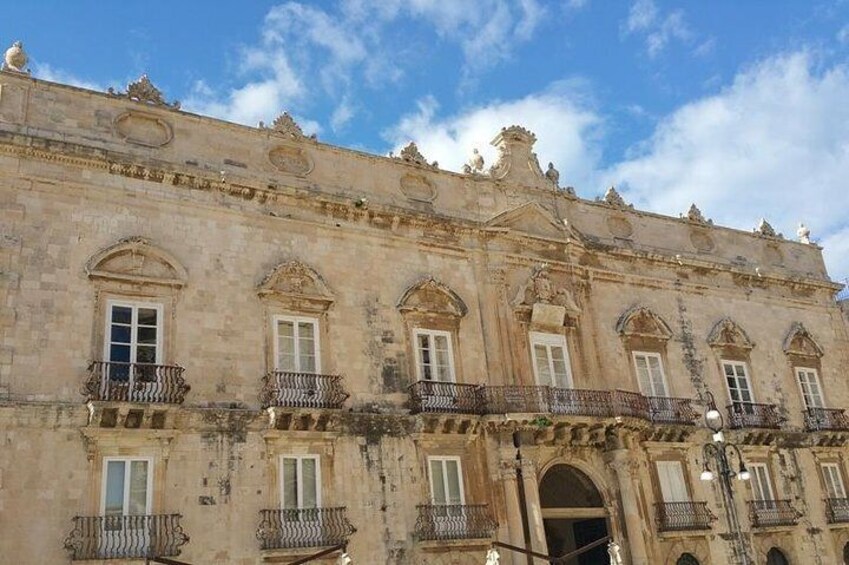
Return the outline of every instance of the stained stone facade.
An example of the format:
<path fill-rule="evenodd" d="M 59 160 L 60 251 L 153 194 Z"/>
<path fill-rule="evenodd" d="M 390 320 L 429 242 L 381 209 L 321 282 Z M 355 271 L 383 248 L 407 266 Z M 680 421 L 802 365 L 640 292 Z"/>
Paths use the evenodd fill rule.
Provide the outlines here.
<path fill-rule="evenodd" d="M 501 157 L 486 170 L 480 159 L 464 175 L 441 170 L 412 145 L 389 159 L 335 147 L 304 135 L 288 114 L 269 127 L 245 127 L 183 112 L 144 78 L 125 93 L 99 93 L 37 80 L 12 69 L 0 73 L 0 325 L 0 561 L 54 565 L 87 558 L 104 563 L 140 563 L 145 555 L 169 556 L 192 564 L 284 562 L 342 544 L 356 564 L 481 564 L 494 539 L 523 547 L 526 535 L 535 551 L 560 554 L 610 534 L 626 564 L 726 564 L 734 559 L 719 486 L 699 479 L 710 434 L 702 422 L 708 392 L 712 392 L 754 478 L 735 482 L 736 505 L 750 554 L 759 565 L 781 553 L 789 563 L 839 564 L 849 541 L 847 473 L 849 335 L 817 245 L 783 239 L 764 221 L 754 233 L 714 226 L 695 206 L 678 219 L 637 210 L 612 189 L 599 201 L 581 199 L 538 166 L 532 132 L 512 125 L 494 137 Z M 502 563 L 528 563 L 501 549 Z"/>

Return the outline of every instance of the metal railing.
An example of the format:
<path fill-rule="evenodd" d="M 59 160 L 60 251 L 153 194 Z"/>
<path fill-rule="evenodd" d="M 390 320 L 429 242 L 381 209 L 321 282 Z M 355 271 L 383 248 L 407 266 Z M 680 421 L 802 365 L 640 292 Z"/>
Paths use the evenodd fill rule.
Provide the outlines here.
<path fill-rule="evenodd" d="M 767 404 L 743 402 L 734 402 L 727 407 L 729 418 L 729 427 L 734 429 L 745 428 L 756 428 L 779 429 L 783 421 L 777 410 L 776 406 L 772 404 Z"/>
<path fill-rule="evenodd" d="M 750 501 L 747 503 L 749 507 L 749 515 L 752 526 L 759 527 L 790 525 L 796 525 L 800 515 L 789 500 L 763 500 L 761 501 Z"/>
<path fill-rule="evenodd" d="M 319 547 L 341 545 L 345 545 L 348 539 L 356 530 L 347 519 L 347 510 L 344 506 L 334 508 L 280 509 L 260 510 L 261 520 L 256 535 L 263 550 L 278 549 Z"/>
<path fill-rule="evenodd" d="M 715 518 L 708 508 L 706 502 L 662 502 L 655 504 L 657 522 L 659 531 L 682 531 L 711 529 L 711 523 Z"/>
<path fill-rule="evenodd" d="M 113 559 L 140 558 L 162 556 L 176 556 L 180 554 L 180 548 L 189 541 L 189 536 L 184 533 L 180 524 L 181 514 L 167 514 L 165 515 L 120 515 L 73 518 L 74 528 L 65 540 L 64 547 L 71 552 L 71 560 Z"/>
<path fill-rule="evenodd" d="M 559 415 L 574 415 L 608 417 L 612 415 L 610 391 L 602 391 L 582 389 L 555 388 L 550 388 L 550 412 Z"/>
<path fill-rule="evenodd" d="M 551 413 L 551 388 L 546 386 L 501 385 L 497 386 L 484 386 L 485 413 L 490 414 L 521 413 Z"/>
<path fill-rule="evenodd" d="M 274 371 L 264 375 L 259 398 L 263 408 L 273 406 L 299 408 L 325 408 L 336 409 L 341 408 L 344 402 L 349 396 L 342 385 L 342 377 L 338 375 L 331 375 L 278 371 Z"/>
<path fill-rule="evenodd" d="M 483 386 L 479 385 L 432 381 L 419 381 L 409 386 L 409 403 L 412 413 L 446 413 L 469 414 L 482 414 L 485 404 L 483 396 Z"/>
<path fill-rule="evenodd" d="M 142 363 L 134 363 L 103 361 L 94 361 L 88 367 L 89 377 L 84 386 L 83 391 L 88 400 L 181 404 L 190 388 L 183 378 L 184 368 L 179 366 Z"/>
<path fill-rule="evenodd" d="M 691 424 L 697 418 L 698 414 L 692 404 L 692 400 L 683 398 L 661 397 L 651 396 L 647 397 L 649 406 L 650 420 L 656 423 L 683 424 Z"/>
<path fill-rule="evenodd" d="M 827 523 L 842 523 L 849 522 L 849 498 L 825 498 L 826 506 Z"/>
<path fill-rule="evenodd" d="M 804 413 L 805 424 L 807 431 L 849 431 L 849 417 L 847 417 L 844 409 L 812 408 L 808 408 Z"/>
<path fill-rule="evenodd" d="M 419 505 L 416 526 L 416 534 L 419 540 L 447 540 L 480 539 L 491 538 L 497 527 L 497 523 L 490 512 L 487 505 Z"/>

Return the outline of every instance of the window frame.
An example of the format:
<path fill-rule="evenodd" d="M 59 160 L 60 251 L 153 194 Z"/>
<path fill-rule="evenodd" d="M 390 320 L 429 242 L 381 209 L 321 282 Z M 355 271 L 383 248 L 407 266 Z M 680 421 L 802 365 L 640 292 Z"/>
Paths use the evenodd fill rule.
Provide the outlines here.
<path fill-rule="evenodd" d="M 278 328 L 281 321 L 289 322 L 293 323 L 294 350 L 296 353 L 294 358 L 298 367 L 293 373 L 321 374 L 321 340 L 320 333 L 321 327 L 319 319 L 315 317 L 291 315 L 285 314 L 274 314 L 272 318 L 273 357 L 272 362 L 273 371 L 279 372 L 283 372 L 279 365 L 279 357 L 280 351 L 279 342 L 280 338 Z M 298 323 L 309 323 L 313 325 L 314 337 L 314 347 L 315 369 L 314 373 L 308 373 L 302 370 L 300 366 L 301 360 L 298 354 L 300 338 L 297 335 Z"/>
<path fill-rule="evenodd" d="M 304 509 L 302 505 L 303 503 L 303 460 L 315 460 L 316 508 L 322 508 L 322 500 L 321 459 L 320 455 L 314 454 L 280 454 L 278 462 L 279 466 L 278 480 L 279 496 L 279 505 L 281 510 L 286 510 L 285 503 L 285 467 L 284 463 L 285 459 L 294 459 L 297 461 L 296 465 L 297 483 L 298 487 L 296 495 L 298 499 L 293 509 L 298 510 Z"/>
<path fill-rule="evenodd" d="M 146 503 L 147 514 L 143 514 L 148 516 L 153 514 L 153 487 L 154 465 L 154 458 L 149 456 L 103 456 L 102 461 L 101 484 L 100 516 L 105 517 L 108 473 L 109 461 L 119 461 L 125 463 L 125 479 L 130 468 L 130 463 L 134 461 L 145 461 L 147 465 Z M 123 498 L 124 496 L 123 504 L 126 509 L 129 495 L 129 485 L 125 480 Z M 122 512 L 122 516 L 128 516 Z"/>
<path fill-rule="evenodd" d="M 827 407 L 821 381 L 819 377 L 819 372 L 815 367 L 799 366 L 795 366 L 793 367 L 795 379 L 801 395 L 805 409 L 823 409 Z M 812 406 L 808 403 L 800 377 L 800 371 L 802 371 L 813 374 L 814 379 L 818 392 L 821 406 Z"/>
<path fill-rule="evenodd" d="M 639 390 L 645 396 L 666 398 L 670 398 L 668 382 L 665 374 L 665 370 L 663 362 L 663 356 L 658 352 L 639 350 L 633 350 L 631 356 Z M 658 361 L 662 385 L 664 389 L 664 394 L 660 395 L 654 391 L 654 382 L 651 373 L 651 368 L 647 358 L 656 358 Z M 649 383 L 652 388 L 652 391 L 644 391 L 640 379 L 639 369 L 637 365 L 637 356 L 642 356 L 646 357 L 646 367 L 648 372 Z"/>
<path fill-rule="evenodd" d="M 819 466 L 823 482 L 824 490 L 827 498 L 842 499 L 846 499 L 847 497 L 845 483 L 843 477 L 842 464 L 832 461 L 830 462 L 821 462 Z M 829 492 L 829 482 L 828 475 L 826 472 L 826 468 L 832 469 L 837 480 L 837 484 L 840 488 L 840 496 L 831 496 L 832 493 Z"/>
<path fill-rule="evenodd" d="M 566 381 L 565 386 L 551 385 L 560 388 L 574 389 L 574 380 L 571 367 L 571 357 L 568 346 L 568 342 L 565 335 L 557 333 L 551 333 L 535 331 L 528 332 L 533 374 L 537 385 L 541 385 L 538 363 L 535 352 L 535 345 L 541 345 L 547 348 L 548 353 L 551 353 L 551 346 L 557 346 L 561 347 L 564 353 L 564 362 L 566 370 Z M 549 356 L 549 362 L 551 371 L 552 379 L 555 377 L 553 369 L 553 356 Z"/>
<path fill-rule="evenodd" d="M 138 310 L 142 308 L 156 309 L 157 313 L 157 324 L 156 357 L 154 365 L 162 365 L 165 357 L 163 349 L 165 325 L 164 314 L 164 304 L 156 302 L 129 300 L 114 298 L 108 298 L 106 302 L 103 347 L 103 359 L 107 362 L 118 362 L 111 359 L 111 352 L 112 338 L 111 334 L 112 324 L 112 311 L 115 306 L 128 308 L 132 309 L 130 328 L 130 364 L 137 364 L 135 360 L 138 345 L 137 338 L 133 331 L 138 329 Z"/>
<path fill-rule="evenodd" d="M 751 462 L 748 467 L 751 477 L 756 479 L 751 484 L 751 488 L 754 501 L 775 501 L 775 491 L 768 462 Z M 770 498 L 760 498 L 758 490 L 762 490 L 763 485 L 761 484 L 760 479 L 757 474 L 757 469 L 763 469 L 763 475 L 766 480 L 766 485 L 768 488 Z M 755 490 L 755 481 L 762 488 Z"/>
<path fill-rule="evenodd" d="M 752 379 L 748 367 L 748 363 L 745 361 L 724 358 L 720 360 L 721 375 L 725 384 L 729 399 L 732 403 L 751 404 L 757 403 L 752 384 Z M 728 377 L 725 371 L 725 366 L 726 364 L 734 366 L 743 366 L 744 374 L 748 392 L 751 399 L 749 401 L 739 400 L 735 400 L 731 392 L 731 388 L 728 382 Z M 739 378 L 735 371 L 735 379 Z"/>
<path fill-rule="evenodd" d="M 661 459 L 654 461 L 655 475 L 657 479 L 661 502 L 666 503 L 673 503 L 692 502 L 692 493 L 690 487 L 686 470 L 686 466 L 683 461 L 676 459 Z M 680 472 L 681 482 L 684 488 L 685 496 L 685 500 L 668 500 L 664 497 L 663 486 L 665 483 L 661 476 L 660 465 L 670 465 L 675 464 Z"/>
<path fill-rule="evenodd" d="M 453 461 L 457 462 L 460 501 L 459 505 L 463 506 L 466 504 L 464 480 L 462 462 L 462 458 L 458 456 L 453 456 L 440 455 L 436 456 L 427 456 L 427 471 L 429 480 L 430 496 L 430 501 L 432 505 L 443 506 L 436 503 L 434 495 L 434 479 L 432 469 L 432 462 L 437 461 L 442 462 L 442 476 L 443 483 L 447 488 L 447 472 L 445 462 L 449 461 Z M 450 506 L 448 503 L 442 505 Z"/>
<path fill-rule="evenodd" d="M 451 331 L 418 327 L 412 329 L 417 381 L 427 381 L 424 377 L 424 365 L 421 356 L 421 351 L 419 345 L 419 336 L 423 335 L 428 337 L 429 346 L 434 350 L 435 337 L 440 336 L 446 338 L 448 357 L 448 365 L 450 376 L 449 381 L 440 381 L 437 379 L 431 379 L 427 382 L 440 382 L 457 383 L 457 373 L 455 364 L 453 340 L 454 335 Z"/>

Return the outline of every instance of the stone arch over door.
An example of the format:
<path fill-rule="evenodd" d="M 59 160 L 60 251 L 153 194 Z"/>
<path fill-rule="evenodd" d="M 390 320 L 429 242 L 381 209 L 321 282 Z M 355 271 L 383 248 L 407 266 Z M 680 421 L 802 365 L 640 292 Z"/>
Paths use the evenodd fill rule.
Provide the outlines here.
<path fill-rule="evenodd" d="M 690 553 L 683 553 L 676 561 L 676 565 L 700 565 L 698 559 Z"/>
<path fill-rule="evenodd" d="M 550 555 L 559 556 L 575 550 L 610 534 L 610 515 L 601 491 L 587 473 L 575 466 L 563 463 L 558 463 L 546 468 L 539 485 L 540 502 L 548 552 Z M 606 546 L 603 544 L 579 557 L 575 562 L 579 565 L 590 565 L 608 559 Z"/>
<path fill-rule="evenodd" d="M 777 547 L 772 547 L 767 553 L 766 565 L 790 565 L 790 562 L 783 552 Z"/>
<path fill-rule="evenodd" d="M 843 547 L 842 555 L 843 559 L 844 565 L 849 565 L 849 542 L 847 542 Z"/>

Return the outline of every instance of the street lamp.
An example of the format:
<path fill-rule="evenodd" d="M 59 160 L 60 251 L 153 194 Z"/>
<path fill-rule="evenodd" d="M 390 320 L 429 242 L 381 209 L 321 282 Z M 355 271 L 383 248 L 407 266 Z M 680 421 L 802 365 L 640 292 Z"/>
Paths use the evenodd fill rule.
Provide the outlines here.
<path fill-rule="evenodd" d="M 700 475 L 701 481 L 712 481 L 719 478 L 723 501 L 725 507 L 729 529 L 734 541 L 734 548 L 739 560 L 740 565 L 753 565 L 746 549 L 746 542 L 741 529 L 736 506 L 733 501 L 732 482 L 733 477 L 743 481 L 749 480 L 751 476 L 745 465 L 740 449 L 736 444 L 726 442 L 724 436 L 724 421 L 722 415 L 716 406 L 715 399 L 711 392 L 707 391 L 708 409 L 705 414 L 705 425 L 713 432 L 711 443 L 703 444 L 703 469 Z M 738 464 L 738 471 L 732 470 L 731 459 L 736 457 Z"/>

